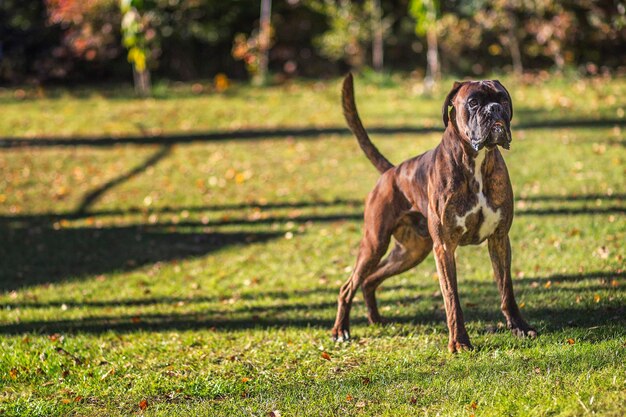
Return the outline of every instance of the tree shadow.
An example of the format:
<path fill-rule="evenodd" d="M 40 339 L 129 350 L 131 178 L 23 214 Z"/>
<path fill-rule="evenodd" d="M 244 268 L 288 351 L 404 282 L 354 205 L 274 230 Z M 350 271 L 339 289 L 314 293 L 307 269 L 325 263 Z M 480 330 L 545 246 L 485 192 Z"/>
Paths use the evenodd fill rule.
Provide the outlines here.
<path fill-rule="evenodd" d="M 155 165 L 171 153 L 171 145 L 163 145 L 159 150 L 141 164 L 127 172 L 116 177 L 99 187 L 85 195 L 76 210 L 77 215 L 85 214 L 92 205 L 104 194 L 111 189 L 121 184 L 142 173 L 150 167 Z"/>
<path fill-rule="evenodd" d="M 622 193 L 615 193 L 610 195 L 606 194 L 591 193 L 589 194 L 556 195 L 534 195 L 516 198 L 519 200 L 533 202 L 567 202 L 590 201 L 602 200 L 613 201 L 619 201 L 626 200 L 626 194 Z"/>
<path fill-rule="evenodd" d="M 118 271 L 126 271 L 159 261 L 168 261 L 203 256 L 229 246 L 268 241 L 278 236 L 278 232 L 240 232 L 186 233 L 174 231 L 167 227 L 143 225 L 96 228 L 97 227 L 63 228 L 56 230 L 52 228 L 35 227 L 28 224 L 22 227 L 0 227 L 3 232 L 3 242 L 0 246 L 0 290 L 13 290 L 28 286 Z"/>
<path fill-rule="evenodd" d="M 330 200 L 275 202 L 255 202 L 224 204 L 218 204 L 207 206 L 176 206 L 152 207 L 148 209 L 144 207 L 130 207 L 122 209 L 89 210 L 88 212 L 80 210 L 68 212 L 56 212 L 40 213 L 35 215 L 29 214 L 20 214 L 4 217 L 0 216 L 0 225 L 4 222 L 26 222 L 36 224 L 47 224 L 64 219 L 69 220 L 75 220 L 79 219 L 129 215 L 136 214 L 163 214 L 180 213 L 184 211 L 191 213 L 205 213 L 225 211 L 245 211 L 255 209 L 263 210 L 286 209 L 320 208 L 347 206 L 355 209 L 362 208 L 364 199 L 354 199 L 337 198 Z"/>
<path fill-rule="evenodd" d="M 263 307 L 246 305 L 240 309 L 234 308 L 226 310 L 202 310 L 206 313 L 212 311 L 219 314 L 250 312 L 262 312 L 265 308 L 274 311 L 282 311 L 325 308 L 336 305 L 335 301 L 327 303 L 316 303 L 290 302 L 290 300 L 311 297 L 328 296 L 332 298 L 340 291 L 338 286 L 317 287 L 306 289 L 295 289 L 283 291 L 275 290 L 259 290 L 252 292 L 243 292 L 235 291 L 237 300 L 245 302 L 262 300 L 280 302 L 270 307 Z M 4 303 L 5 307 L 16 308 L 57 308 L 63 306 L 70 308 L 147 307 L 157 305 L 174 306 L 182 303 L 186 305 L 212 303 L 227 300 L 226 296 L 198 296 L 191 297 L 155 296 L 130 299 L 100 300 L 84 300 L 80 301 L 64 300 L 46 301 L 28 300 Z M 586 285 L 583 290 L 587 292 L 605 290 L 611 279 L 626 278 L 626 271 L 593 271 L 593 272 L 569 274 L 559 273 L 550 275 L 518 278 L 514 278 L 514 285 L 519 291 L 520 285 L 525 286 L 537 284 L 529 289 L 524 286 L 523 290 L 533 294 L 548 293 L 555 290 L 544 288 L 545 283 L 549 281 L 554 283 L 556 289 L 561 282 L 579 282 L 593 279 L 602 280 L 605 284 L 592 286 Z M 423 292 L 430 288 L 430 283 L 426 282 L 419 284 L 397 284 L 387 281 L 379 289 L 378 294 L 383 304 L 410 304 L 425 297 Z M 496 298 L 498 294 L 495 282 L 473 281 L 459 286 L 464 293 L 468 288 L 479 289 L 482 296 Z M 412 295 L 400 297 L 395 295 L 387 298 L 387 294 L 398 291 L 411 291 Z M 576 291 L 582 291 L 577 288 L 559 288 L 559 292 Z M 431 297 L 438 300 L 441 296 L 437 295 Z M 470 305 L 474 303 L 467 301 Z"/>
<path fill-rule="evenodd" d="M 179 134 L 175 133 L 151 136 L 147 135 L 133 135 L 117 137 L 107 136 L 42 137 L 29 138 L 11 137 L 0 138 L 0 148 L 65 147 L 87 146 L 92 147 L 110 147 L 121 144 L 136 145 L 166 145 L 201 142 L 242 141 L 253 141 L 263 139 L 276 138 L 290 139 L 294 138 L 303 139 L 314 139 L 324 136 L 331 135 L 352 136 L 351 132 L 345 126 L 331 126 L 316 128 L 301 127 L 268 129 L 247 129 L 212 131 Z M 626 119 L 614 118 L 604 119 L 560 119 L 523 122 L 515 125 L 514 129 L 526 130 L 560 128 L 603 128 L 626 125 Z M 368 129 L 369 134 L 390 135 L 412 134 L 416 135 L 443 132 L 442 128 L 438 127 L 416 126 L 405 125 L 401 126 L 386 127 L 374 126 Z"/>
<path fill-rule="evenodd" d="M 323 208 L 345 206 L 355 210 L 363 209 L 364 198 L 337 198 L 330 200 L 300 201 L 266 202 L 252 202 L 224 204 L 217 204 L 209 206 L 169 206 L 145 208 L 146 207 L 130 207 L 123 209 L 89 210 L 80 209 L 70 212 L 30 214 L 0 217 L 0 224 L 8 222 L 27 222 L 33 224 L 47 224 L 64 219 L 69 220 L 138 214 L 163 214 L 178 213 L 185 211 L 192 213 L 206 213 L 224 211 L 243 211 L 255 209 L 267 211 L 277 209 Z M 526 208 L 516 210 L 516 215 L 575 215 L 625 213 L 626 208 L 618 205 L 607 207 L 588 206 L 578 207 L 541 208 Z M 549 195 L 535 195 L 516 198 L 516 201 L 533 202 L 577 202 L 594 201 L 613 202 L 619 204 L 626 201 L 626 194 L 618 193 L 613 195 L 599 194 Z M 302 217 L 306 221 L 357 220 L 361 218 L 360 214 L 350 213 L 340 213 L 332 216 Z M 121 182 L 118 177 L 88 194 L 83 200 L 79 207 L 90 206 L 95 199 L 92 195 L 99 197 L 103 194 L 103 190 L 110 190 L 114 181 L 116 186 Z M 217 221 L 211 224 L 222 225 L 248 223 L 248 220 L 243 220 L 235 219 Z M 286 221 L 283 217 L 268 217 L 264 223 Z M 135 175 L 123 174 L 127 180 Z M 260 219 L 250 222 L 258 224 Z M 144 163 L 142 166 L 146 167 L 151 164 Z M 298 216 L 290 216 L 298 220 Z M 188 225 L 197 225 L 196 222 Z"/>
<path fill-rule="evenodd" d="M 203 212 L 226 210 L 243 210 L 262 207 L 266 210 L 288 208 L 346 207 L 350 209 L 338 213 L 326 214 L 273 215 L 269 213 L 259 218 L 237 217 L 219 217 L 208 222 L 212 228 L 240 226 L 242 230 L 237 232 L 185 233 L 177 231 L 186 228 L 201 230 L 206 227 L 206 222 L 195 220 L 179 221 L 175 223 L 162 222 L 152 225 L 141 222 L 119 226 L 102 227 L 96 226 L 98 216 L 125 215 L 143 212 L 138 209 L 94 211 L 85 211 L 95 199 L 112 186 L 137 174 L 147 166 L 156 162 L 166 154 L 165 147 L 139 167 L 111 181 L 88 195 L 83 201 L 79 210 L 66 213 L 48 213 L 33 215 L 0 216 L 0 230 L 5 238 L 0 243 L 0 290 L 12 290 L 27 286 L 116 271 L 128 270 L 157 261 L 179 259 L 205 255 L 225 247 L 233 245 L 267 241 L 278 236 L 279 232 L 244 232 L 251 226 L 266 225 L 270 226 L 291 222 L 298 224 L 311 223 L 330 223 L 348 221 L 362 221 L 362 205 L 359 201 L 350 199 L 338 199 L 327 201 L 280 202 L 267 204 L 243 203 L 198 207 L 169 207 L 153 210 L 148 213 L 178 212 L 184 210 Z M 620 204 L 624 196 L 620 194 L 609 196 L 591 194 L 571 196 L 539 195 L 523 200 L 534 201 L 594 201 L 598 199 L 614 201 L 619 204 L 606 207 L 571 207 L 518 209 L 515 216 L 567 216 L 619 214 L 626 213 L 626 208 Z M 63 225 L 64 220 L 89 218 L 94 227 L 69 227 Z"/>
<path fill-rule="evenodd" d="M 228 308 L 220 304 L 208 305 L 197 312 L 135 314 L 126 312 L 119 315 L 105 315 L 76 319 L 64 319 L 29 321 L 0 325 L 0 334 L 43 333 L 83 333 L 98 334 L 111 331 L 118 333 L 130 333 L 144 331 L 156 332 L 209 329 L 226 332 L 253 329 L 276 328 L 330 328 L 336 303 L 334 297 L 338 288 L 320 287 L 313 289 L 286 291 L 265 290 L 239 295 L 239 304 Z M 594 337 L 614 338 L 617 334 L 626 335 L 625 305 L 614 303 L 559 307 L 541 305 L 537 307 L 528 307 L 523 310 L 526 318 L 543 332 L 557 332 L 567 328 L 600 329 Z M 395 285 L 385 287 L 382 291 L 385 296 L 379 305 L 415 309 L 415 314 L 388 314 L 389 323 L 421 325 L 446 325 L 440 294 L 431 294 L 432 286 L 424 285 Z M 497 323 L 503 321 L 499 308 L 499 299 L 494 282 L 471 282 L 472 287 L 480 291 L 470 291 L 467 286 L 461 285 L 465 303 L 463 307 L 467 322 Z M 174 297 L 149 298 L 129 300 L 70 302 L 65 303 L 29 301 L 8 305 L 12 308 L 42 308 L 57 307 L 63 304 L 68 308 L 80 308 L 141 307 L 158 304 L 173 304 L 216 303 L 221 301 L 215 297 L 178 298 Z M 607 277 L 626 276 L 625 272 L 595 271 L 584 274 L 561 274 L 526 278 L 530 281 L 579 281 Z M 355 312 L 352 321 L 356 324 L 364 324 L 366 320 Z M 407 290 L 417 292 L 410 296 L 394 294 L 398 290 Z M 546 292 L 543 287 L 525 288 L 525 292 Z M 432 306 L 423 303 L 414 308 L 416 301 L 432 301 Z M 261 301 L 264 305 L 250 305 L 245 301 Z M 309 301 L 302 301 L 301 297 L 317 297 Z M 590 293 L 593 289 L 585 288 L 579 291 Z M 319 296 L 329 299 L 319 302 Z M 298 298 L 296 302 L 289 301 Z"/>
<path fill-rule="evenodd" d="M 259 307 L 249 310 L 248 314 L 236 315 L 226 311 L 217 311 L 209 309 L 200 313 L 147 314 L 135 315 L 131 314 L 102 316 L 73 319 L 23 321 L 18 323 L 0 324 L 0 334 L 47 333 L 80 333 L 99 334 L 111 331 L 118 333 L 130 333 L 146 331 L 157 332 L 211 329 L 224 332 L 254 329 L 281 328 L 318 328 L 329 329 L 332 325 L 332 315 L 335 302 L 328 302 L 313 305 L 305 303 L 287 307 Z M 530 323 L 540 324 L 540 331 L 554 332 L 569 328 L 596 328 L 605 326 L 612 328 L 612 337 L 616 336 L 616 328 L 622 336 L 626 334 L 625 310 L 623 306 L 596 306 L 592 308 L 576 307 L 555 308 L 545 307 L 524 309 L 524 315 Z M 446 324 L 443 311 L 428 309 L 418 311 L 416 315 L 395 315 L 389 317 L 389 324 L 440 325 Z M 476 321 L 495 323 L 503 320 L 495 302 L 492 309 L 472 308 L 464 308 L 466 322 L 471 323 Z M 358 325 L 367 323 L 363 317 L 353 317 L 352 323 Z M 283 314 L 288 309 L 298 314 L 294 317 L 287 317 Z M 328 310 L 322 314 L 316 314 L 321 309 Z"/>
<path fill-rule="evenodd" d="M 52 213 L 32 215 L 0 216 L 0 231 L 3 237 L 0 247 L 0 290 L 13 290 L 27 286 L 54 282 L 72 278 L 133 269 L 154 262 L 202 256 L 228 246 L 267 241 L 278 236 L 278 232 L 242 232 L 184 233 L 176 231 L 176 225 L 152 225 L 140 224 L 120 226 L 66 227 L 54 221 L 63 219 L 92 217 L 88 210 L 101 196 L 114 187 L 140 174 L 166 157 L 171 151 L 171 145 L 163 145 L 160 149 L 138 166 L 116 177 L 86 194 L 75 211 L 61 215 Z"/>

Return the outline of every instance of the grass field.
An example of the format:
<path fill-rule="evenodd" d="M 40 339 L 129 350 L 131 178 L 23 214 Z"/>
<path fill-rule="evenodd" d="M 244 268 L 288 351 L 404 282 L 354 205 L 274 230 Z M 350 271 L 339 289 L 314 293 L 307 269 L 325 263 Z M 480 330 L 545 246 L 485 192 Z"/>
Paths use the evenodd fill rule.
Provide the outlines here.
<path fill-rule="evenodd" d="M 512 151 L 504 151 L 516 196 L 516 216 L 511 232 L 514 284 L 523 315 L 541 332 L 537 340 L 516 339 L 505 330 L 486 246 L 464 247 L 457 252 L 460 295 L 474 351 L 449 355 L 443 306 L 432 255 L 415 269 L 385 282 L 379 293 L 380 310 L 392 324 L 368 327 L 360 293 L 352 310 L 354 342 L 334 345 L 330 338 L 338 288 L 350 273 L 360 236 L 362 201 L 378 176 L 345 128 L 339 109 L 339 81 L 300 82 L 264 89 L 236 85 L 225 93 L 192 94 L 190 85 L 161 87 L 153 100 L 135 100 L 127 89 L 67 90 L 0 90 L 0 336 L 0 416 L 124 415 L 280 416 L 473 416 L 623 416 L 626 405 L 626 138 L 626 79 L 579 79 L 554 77 L 527 83 L 505 78 L 515 105 Z M 379 148 L 395 163 L 436 146 L 441 134 L 440 110 L 446 87 L 427 98 L 414 92 L 413 85 L 395 76 L 382 85 L 356 77 L 356 92 L 361 114 Z"/>

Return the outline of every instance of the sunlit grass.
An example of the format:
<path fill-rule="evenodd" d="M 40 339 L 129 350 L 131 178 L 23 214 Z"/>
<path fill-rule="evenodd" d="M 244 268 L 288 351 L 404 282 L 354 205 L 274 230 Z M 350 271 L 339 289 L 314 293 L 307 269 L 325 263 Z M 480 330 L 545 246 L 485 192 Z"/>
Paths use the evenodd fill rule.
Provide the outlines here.
<path fill-rule="evenodd" d="M 386 282 L 379 294 L 381 312 L 394 323 L 385 327 L 366 326 L 360 294 L 352 311 L 354 343 L 334 346 L 329 339 L 338 287 L 350 271 L 360 236 L 362 200 L 378 177 L 350 136 L 338 133 L 305 136 L 276 134 L 276 128 L 343 128 L 338 102 L 339 81 L 299 82 L 262 90 L 240 85 L 225 94 L 192 94 L 190 85 L 161 89 L 153 100 L 135 100 L 127 89 L 26 91 L 25 100 L 15 100 L 13 89 L 0 92 L 3 112 L 0 128 L 2 138 L 133 137 L 139 144 L 0 148 L 0 282 L 3 291 L 0 297 L 0 411 L 7 415 L 265 415 L 277 409 L 283 415 L 580 415 L 589 414 L 621 416 L 626 405 L 624 264 L 626 233 L 624 116 L 626 81 L 555 79 L 530 84 L 504 79 L 516 105 L 512 150 L 505 153 L 516 196 L 516 216 L 511 233 L 516 294 L 524 315 L 541 331 L 538 340 L 518 340 L 501 328 L 498 296 L 485 246 L 460 248 L 457 257 L 461 297 L 474 352 L 452 355 L 446 352 L 447 332 L 432 256 L 414 270 Z M 439 128 L 444 86 L 431 97 L 421 97 L 413 84 L 394 75 L 390 86 L 382 88 L 356 77 L 357 100 L 367 127 Z M 396 163 L 438 144 L 440 132 L 375 134 L 374 141 Z M 202 141 L 202 135 L 241 130 L 268 130 L 255 140 Z M 168 134 L 199 134 L 192 144 L 167 140 Z M 141 145 L 141 137 L 163 137 L 155 144 Z"/>

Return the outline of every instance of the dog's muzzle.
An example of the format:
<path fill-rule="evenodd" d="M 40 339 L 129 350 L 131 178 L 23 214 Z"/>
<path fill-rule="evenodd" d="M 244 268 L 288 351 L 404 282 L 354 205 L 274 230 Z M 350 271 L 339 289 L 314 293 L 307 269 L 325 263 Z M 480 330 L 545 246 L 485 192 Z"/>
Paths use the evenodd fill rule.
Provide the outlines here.
<path fill-rule="evenodd" d="M 503 121 L 495 121 L 492 125 L 488 134 L 485 142 L 485 146 L 492 147 L 499 145 L 506 149 L 510 149 L 511 138 L 509 129 L 508 129 Z"/>

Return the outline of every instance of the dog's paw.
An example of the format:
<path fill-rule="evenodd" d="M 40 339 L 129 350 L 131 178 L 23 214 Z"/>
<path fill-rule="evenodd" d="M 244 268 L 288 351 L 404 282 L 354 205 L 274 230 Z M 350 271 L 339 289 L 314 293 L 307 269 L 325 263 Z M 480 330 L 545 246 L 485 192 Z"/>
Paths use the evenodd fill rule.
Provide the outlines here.
<path fill-rule="evenodd" d="M 334 342 L 346 342 L 350 341 L 350 334 L 348 329 L 343 329 L 339 328 L 341 329 L 333 329 L 332 334 L 332 338 Z"/>
<path fill-rule="evenodd" d="M 538 334 L 537 330 L 529 325 L 523 321 L 517 323 L 509 322 L 507 326 L 511 331 L 514 336 L 522 338 L 537 338 Z"/>
<path fill-rule="evenodd" d="M 469 341 L 469 339 L 465 341 L 459 341 L 451 340 L 448 345 L 448 349 L 451 353 L 455 353 L 463 351 L 468 351 L 473 350 L 473 346 L 472 345 Z"/>
<path fill-rule="evenodd" d="M 533 328 L 529 326 L 524 326 L 526 327 L 514 327 L 510 329 L 513 335 L 517 337 L 524 338 L 530 338 L 532 339 L 537 337 L 538 336 L 538 332 Z"/>

